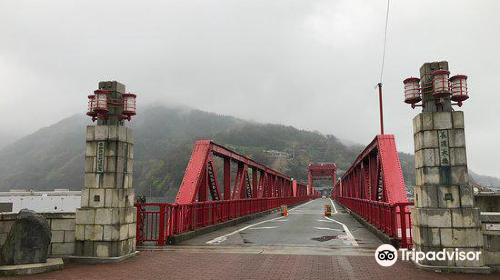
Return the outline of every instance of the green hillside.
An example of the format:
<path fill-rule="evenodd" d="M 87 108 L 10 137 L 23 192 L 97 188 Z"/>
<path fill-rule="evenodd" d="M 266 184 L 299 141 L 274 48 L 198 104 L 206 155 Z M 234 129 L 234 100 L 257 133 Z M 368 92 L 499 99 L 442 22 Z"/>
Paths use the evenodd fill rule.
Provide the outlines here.
<path fill-rule="evenodd" d="M 142 194 L 166 197 L 169 201 L 174 197 L 180 184 L 195 140 L 210 139 L 298 179 L 307 180 L 307 165 L 312 162 L 335 162 L 341 171 L 347 169 L 364 146 L 360 145 L 345 145 L 333 135 L 324 135 L 287 126 L 271 124 L 262 124 L 246 121 L 232 117 L 185 108 L 170 108 L 158 106 L 145 109 L 130 125 L 136 134 L 134 177 L 134 186 L 138 194 Z M 16 188 L 39 189 L 67 188 L 79 190 L 83 183 L 83 159 L 85 126 L 91 122 L 85 116 L 75 115 L 27 136 L 0 150 L 0 191 Z M 412 185 L 414 165 L 412 155 L 400 154 L 405 179 L 408 186 Z"/>

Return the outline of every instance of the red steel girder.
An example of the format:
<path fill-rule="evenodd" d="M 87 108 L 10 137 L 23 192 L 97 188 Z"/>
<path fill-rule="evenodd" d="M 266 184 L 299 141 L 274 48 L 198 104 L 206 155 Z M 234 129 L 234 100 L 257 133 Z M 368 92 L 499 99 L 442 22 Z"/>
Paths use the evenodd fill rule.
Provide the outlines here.
<path fill-rule="evenodd" d="M 334 173 L 336 170 L 336 165 L 333 163 L 317 163 L 313 164 L 310 164 L 308 170 L 309 168 L 309 173 L 314 179 L 327 178 L 325 179 L 331 178 L 331 177 Z"/>
<path fill-rule="evenodd" d="M 196 196 L 203 182 L 203 178 L 205 171 L 208 157 L 210 149 L 210 141 L 198 141 L 194 147 L 191 157 L 189 161 L 188 166 L 175 201 L 178 203 L 190 203 L 196 201 Z"/>
<path fill-rule="evenodd" d="M 211 195 L 213 201 L 216 201 L 221 200 L 221 196 L 220 189 L 215 170 L 215 166 L 212 155 L 209 155 L 208 163 L 207 164 L 208 180 L 209 188 Z"/>
<path fill-rule="evenodd" d="M 292 180 L 287 176 L 254 161 L 247 157 L 230 150 L 211 141 L 207 140 L 202 140 L 196 142 L 177 195 L 175 203 L 182 204 L 187 204 L 199 201 L 207 201 L 209 192 L 212 200 L 222 200 L 269 197 L 280 197 L 291 196 L 292 192 Z M 222 158 L 224 163 L 223 170 L 223 193 L 221 193 L 216 173 L 216 165 L 214 161 L 214 156 Z M 231 163 L 236 163 L 238 168 L 234 182 L 233 188 L 231 188 Z"/>
<path fill-rule="evenodd" d="M 391 203 L 407 202 L 407 196 L 399 158 L 396 147 L 395 140 L 393 135 L 377 135 L 373 141 L 363 150 L 352 165 L 336 185 L 333 195 L 339 197 L 347 197 L 358 198 Z"/>
<path fill-rule="evenodd" d="M 229 157 L 225 157 L 224 160 L 224 170 L 223 168 L 224 179 L 223 183 L 224 189 L 224 200 L 230 200 L 231 198 L 231 161 Z"/>
<path fill-rule="evenodd" d="M 240 195 L 244 178 L 244 173 L 245 165 L 241 163 L 238 163 L 238 167 L 234 183 L 231 199 L 239 199 L 241 198 Z"/>
<path fill-rule="evenodd" d="M 307 185 L 301 183 L 296 180 L 293 180 L 293 182 L 292 195 L 295 197 L 306 196 L 307 194 Z"/>
<path fill-rule="evenodd" d="M 314 164 L 310 164 L 308 168 L 308 183 L 309 193 L 313 192 L 313 181 L 316 180 L 326 180 L 331 179 L 332 181 L 332 188 L 335 184 L 337 175 L 336 170 L 336 165 L 333 163 L 316 163 Z"/>

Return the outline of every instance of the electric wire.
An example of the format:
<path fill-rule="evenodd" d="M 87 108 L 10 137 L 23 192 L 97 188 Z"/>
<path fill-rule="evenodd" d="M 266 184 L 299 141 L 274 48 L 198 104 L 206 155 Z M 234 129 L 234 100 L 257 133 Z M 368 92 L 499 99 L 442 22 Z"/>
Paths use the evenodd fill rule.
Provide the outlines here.
<path fill-rule="evenodd" d="M 387 41 L 388 23 L 389 16 L 390 0 L 387 0 L 387 6 L 385 24 L 384 39 L 383 48 L 383 52 L 382 59 L 380 77 L 379 82 L 381 85 L 383 76 L 385 61 L 386 51 Z"/>

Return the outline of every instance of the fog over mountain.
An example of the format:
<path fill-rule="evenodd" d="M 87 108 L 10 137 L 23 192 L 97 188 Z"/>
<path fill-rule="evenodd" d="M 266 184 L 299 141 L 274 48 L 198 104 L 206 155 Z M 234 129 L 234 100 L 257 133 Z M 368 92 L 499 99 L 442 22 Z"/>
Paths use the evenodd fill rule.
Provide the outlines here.
<path fill-rule="evenodd" d="M 293 177 L 306 180 L 308 163 L 315 161 L 321 162 L 334 161 L 345 171 L 363 147 L 359 145 L 346 146 L 333 135 L 323 135 L 317 132 L 310 132 L 283 125 L 263 124 L 227 116 L 210 113 L 184 107 L 170 107 L 157 106 L 146 108 L 128 125 L 133 128 L 136 136 L 135 151 L 134 183 L 138 193 L 148 193 L 152 192 L 156 195 L 172 195 L 176 193 L 196 139 L 210 139 L 251 157 L 260 162 L 271 166 Z M 83 183 L 83 157 L 85 138 L 85 125 L 92 123 L 84 114 L 71 116 L 12 143 L 0 151 L 0 190 L 6 190 L 14 188 L 37 189 L 69 188 L 80 189 Z M 274 158 L 265 151 L 278 150 L 290 157 L 282 160 Z"/>
<path fill-rule="evenodd" d="M 210 0 L 150 0 L 146 1 L 52 0 L 48 1 L 6 0 L 0 2 L 0 128 L 15 135 L 25 135 L 85 109 L 88 94 L 96 88 L 99 81 L 116 80 L 126 84 L 128 91 L 138 94 L 138 110 L 142 111 L 145 105 L 160 102 L 171 104 L 185 104 L 198 109 L 265 123 L 278 123 L 312 131 L 319 131 L 358 143 L 367 143 L 379 132 L 378 113 L 378 93 L 374 86 L 379 83 L 387 2 L 368 0 L 266 0 L 262 1 Z M 428 61 L 448 60 L 452 74 L 468 75 L 470 97 L 461 108 L 465 113 L 468 161 L 469 167 L 479 173 L 500 177 L 498 139 L 500 139 L 498 97 L 495 82 L 498 78 L 500 66 L 500 15 L 500 1 L 490 0 L 400 0 L 391 1 L 383 82 L 386 132 L 396 135 L 398 147 L 402 152 L 413 153 L 412 119 L 419 111 L 403 103 L 403 79 L 418 75 L 420 66 Z"/>
<path fill-rule="evenodd" d="M 20 138 L 19 136 L 11 134 L 7 132 L 0 131 L 0 149 L 12 143 L 19 138 Z"/>
<path fill-rule="evenodd" d="M 347 170 L 353 161 L 366 144 L 345 143 L 333 135 L 326 135 L 277 124 L 262 124 L 233 117 L 211 113 L 185 107 L 173 107 L 156 106 L 146 108 L 128 125 L 135 130 L 134 186 L 139 194 L 158 196 L 171 200 L 177 192 L 193 147 L 195 140 L 212 139 L 217 142 L 300 180 L 307 181 L 307 165 L 312 162 L 335 162 L 340 170 Z M 87 116 L 80 114 L 67 118 L 16 141 L 0 150 L 0 192 L 15 188 L 30 189 L 43 189 L 66 188 L 78 190 L 83 186 L 85 131 L 85 126 L 91 123 Z M 400 159 L 407 188 L 411 191 L 414 181 L 414 156 L 400 152 Z M 486 177 L 471 173 L 474 179 L 481 183 L 490 182 L 495 185 L 499 180 L 492 177 Z M 272 156 L 268 150 L 281 151 L 287 157 L 277 158 Z"/>

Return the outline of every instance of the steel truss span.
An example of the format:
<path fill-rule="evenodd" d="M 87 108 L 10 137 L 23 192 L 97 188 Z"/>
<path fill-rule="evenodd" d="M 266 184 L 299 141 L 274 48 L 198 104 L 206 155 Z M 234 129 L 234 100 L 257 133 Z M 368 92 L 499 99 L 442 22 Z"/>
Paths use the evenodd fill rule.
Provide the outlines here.
<path fill-rule="evenodd" d="M 373 141 L 360 153 L 353 164 L 336 184 L 332 193 L 332 198 L 342 204 L 389 236 L 398 240 L 399 246 L 407 248 L 412 245 L 411 218 L 409 207 L 414 203 L 408 201 L 398 154 L 396 148 L 394 135 L 377 135 Z"/>
<path fill-rule="evenodd" d="M 317 163 L 315 164 L 310 164 L 308 168 L 308 191 L 310 192 L 314 191 L 313 185 L 313 181 L 316 180 L 332 180 L 332 187 L 334 186 L 336 181 L 337 175 L 337 169 L 335 164 L 333 163 Z"/>
<path fill-rule="evenodd" d="M 209 140 L 204 140 L 196 142 L 176 198 L 175 203 L 182 204 L 207 201 L 212 201 L 246 199 L 281 197 L 288 197 L 300 195 L 304 195 L 302 189 L 303 185 L 298 183 L 295 189 L 291 178 L 268 167 L 258 163 L 247 157 L 230 150 Z M 218 166 L 215 162 L 216 157 L 222 158 L 223 166 Z M 223 190 L 221 185 L 217 175 L 222 173 Z M 232 180 L 231 170 L 236 168 L 235 178 Z M 217 169 L 222 169 L 219 174 Z M 210 193 L 210 200 L 208 196 Z"/>
<path fill-rule="evenodd" d="M 142 245 L 150 242 L 157 245 L 166 245 L 172 236 L 210 226 L 245 216 L 278 208 L 282 205 L 292 206 L 318 197 L 318 193 L 314 191 L 308 194 L 306 185 L 292 179 L 287 176 L 254 161 L 247 157 L 232 151 L 211 141 L 206 140 L 196 142 L 174 204 L 166 203 L 136 203 L 137 215 L 137 244 Z M 222 174 L 222 189 L 219 181 L 218 174 Z M 236 171 L 232 181 L 232 169 Z M 221 162 L 216 162 L 215 158 L 220 158 Z"/>

